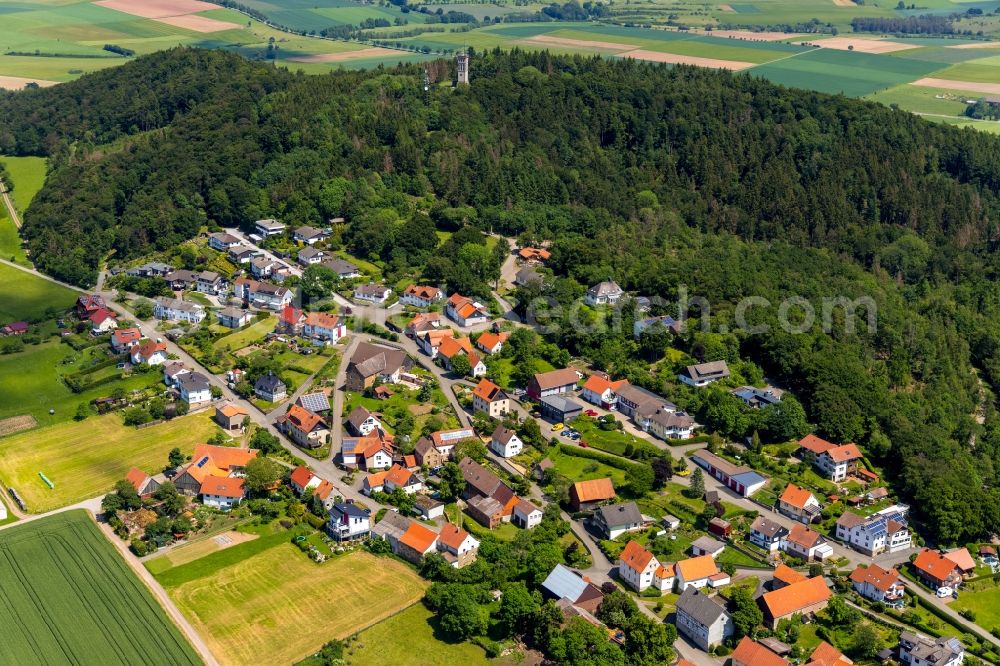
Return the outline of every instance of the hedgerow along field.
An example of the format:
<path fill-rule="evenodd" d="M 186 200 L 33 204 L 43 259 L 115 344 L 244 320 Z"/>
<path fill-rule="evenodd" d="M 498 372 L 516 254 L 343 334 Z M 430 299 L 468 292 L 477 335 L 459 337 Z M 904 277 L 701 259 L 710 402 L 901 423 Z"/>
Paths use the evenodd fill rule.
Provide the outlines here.
<path fill-rule="evenodd" d="M 0 564 L 3 570 L 3 601 L 0 605 L 0 663 L 23 665 L 69 663 L 91 665 L 157 663 L 195 666 L 201 662 L 194 651 L 154 598 L 101 533 L 86 511 L 76 510 L 0 530 Z"/>

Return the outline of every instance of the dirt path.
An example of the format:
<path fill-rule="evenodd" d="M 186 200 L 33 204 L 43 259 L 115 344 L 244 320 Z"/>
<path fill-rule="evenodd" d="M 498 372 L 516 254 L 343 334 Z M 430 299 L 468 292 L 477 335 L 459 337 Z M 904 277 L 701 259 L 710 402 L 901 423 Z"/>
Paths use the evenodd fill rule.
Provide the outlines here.
<path fill-rule="evenodd" d="M 11 219 L 14 223 L 17 229 L 21 228 L 22 224 L 21 220 L 17 212 L 12 200 L 9 195 L 5 183 L 0 179 L 0 196 L 3 200 L 5 206 Z"/>

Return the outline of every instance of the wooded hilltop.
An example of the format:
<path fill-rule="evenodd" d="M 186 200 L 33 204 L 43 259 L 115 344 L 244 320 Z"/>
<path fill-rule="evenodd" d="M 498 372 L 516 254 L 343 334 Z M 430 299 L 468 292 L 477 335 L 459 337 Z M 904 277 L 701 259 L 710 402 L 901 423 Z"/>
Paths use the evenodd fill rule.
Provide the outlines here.
<path fill-rule="evenodd" d="M 489 295 L 477 229 L 554 241 L 550 265 L 557 276 L 547 295 L 566 304 L 609 275 L 626 289 L 671 299 L 680 285 L 712 302 L 713 323 L 732 323 L 734 305 L 741 297 L 871 297 L 878 305 L 878 330 L 802 334 L 686 333 L 680 344 L 695 356 L 753 361 L 799 396 L 819 433 L 836 441 L 857 441 L 874 461 L 884 465 L 930 535 L 944 542 L 973 540 L 1000 529 L 1000 433 L 991 392 L 1000 387 L 1000 291 L 996 246 L 1000 204 L 1000 138 L 929 122 L 873 103 L 780 87 L 745 74 L 519 51 L 475 54 L 471 87 L 422 86 L 422 66 L 305 76 L 216 51 L 174 49 L 48 89 L 0 94 L 0 153 L 50 156 L 48 181 L 26 213 L 23 233 L 39 268 L 79 286 L 94 284 L 98 264 L 112 251 L 121 260 L 173 246 L 208 227 L 246 224 L 272 216 L 289 225 L 312 224 L 343 215 L 349 222 L 341 240 L 351 253 L 385 262 L 387 278 L 413 274 L 470 294 Z M 651 356 L 624 330 L 582 330 L 564 317 L 549 339 L 621 377 L 657 390 L 669 373 L 650 371 Z M 976 371 L 985 382 L 986 423 L 978 427 L 973 417 L 981 398 Z M 747 436 L 749 425 L 735 422 L 720 428 L 730 436 Z M 713 408 L 693 396 L 690 408 L 698 415 Z M 456 232 L 443 250 L 434 231 Z M 433 67 L 447 81 L 446 63 Z"/>

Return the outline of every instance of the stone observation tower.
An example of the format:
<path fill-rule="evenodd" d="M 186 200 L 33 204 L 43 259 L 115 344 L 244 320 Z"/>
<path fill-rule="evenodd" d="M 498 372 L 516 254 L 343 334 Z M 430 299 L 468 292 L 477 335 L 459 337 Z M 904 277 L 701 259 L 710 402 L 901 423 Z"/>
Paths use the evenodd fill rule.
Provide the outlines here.
<path fill-rule="evenodd" d="M 457 83 L 462 84 L 469 84 L 469 70 L 470 58 L 467 53 L 462 53 L 457 56 Z"/>

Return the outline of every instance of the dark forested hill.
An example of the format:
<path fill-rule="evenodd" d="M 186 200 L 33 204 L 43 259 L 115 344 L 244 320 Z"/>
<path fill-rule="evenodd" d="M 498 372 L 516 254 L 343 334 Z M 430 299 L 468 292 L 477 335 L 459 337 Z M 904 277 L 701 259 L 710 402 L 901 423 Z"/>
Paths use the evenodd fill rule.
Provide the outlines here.
<path fill-rule="evenodd" d="M 687 68 L 515 52 L 476 55 L 472 87 L 421 86 L 422 68 L 303 77 L 215 51 L 175 49 L 50 89 L 0 96 L 0 152 L 51 154 L 53 171 L 26 214 L 24 232 L 40 268 L 80 285 L 93 283 L 99 262 L 112 251 L 121 259 L 174 245 L 207 225 L 246 224 L 266 216 L 297 225 L 344 214 L 351 221 L 343 240 L 354 253 L 384 260 L 391 270 L 418 265 L 426 277 L 478 288 L 455 252 L 433 252 L 434 227 L 456 231 L 462 224 L 556 239 L 553 261 L 563 297 L 611 274 L 627 288 L 668 297 L 679 284 L 710 297 L 723 313 L 741 295 L 872 295 L 880 306 L 879 330 L 869 335 L 731 336 L 736 346 L 802 395 L 811 418 L 827 436 L 856 439 L 891 470 L 934 534 L 948 540 L 971 538 L 1000 527 L 1000 493 L 997 489 L 1000 439 L 992 410 L 974 448 L 969 443 L 978 396 L 972 366 L 994 387 L 1000 386 L 1000 292 L 993 249 L 1000 217 L 1000 138 L 932 124 L 909 114 L 855 100 L 781 88 L 749 76 Z M 566 324 L 557 336 L 563 346 L 653 386 L 658 380 L 634 363 L 631 336 L 586 336 Z"/>

